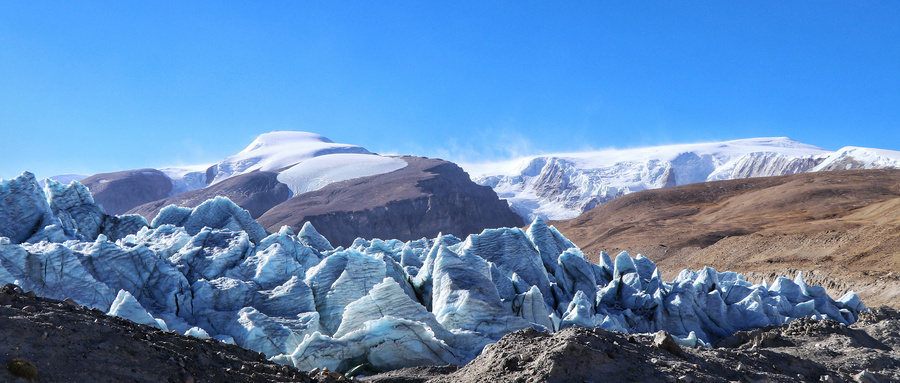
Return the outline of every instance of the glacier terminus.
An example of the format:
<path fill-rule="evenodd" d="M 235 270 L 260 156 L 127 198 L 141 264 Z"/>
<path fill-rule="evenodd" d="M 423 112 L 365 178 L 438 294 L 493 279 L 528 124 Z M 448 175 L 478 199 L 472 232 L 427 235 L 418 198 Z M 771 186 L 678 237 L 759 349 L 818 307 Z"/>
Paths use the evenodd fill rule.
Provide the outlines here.
<path fill-rule="evenodd" d="M 623 252 L 614 257 L 602 253 L 600 264 L 589 263 L 578 247 L 538 217 L 527 229 L 511 228 L 490 229 L 461 239 L 448 234 L 408 241 L 357 238 L 351 246 L 335 248 L 308 223 L 297 234 L 287 227 L 269 234 L 242 209 L 226 198 L 216 198 L 192 209 L 167 207 L 151 223 L 138 216 L 107 215 L 78 181 L 67 185 L 51 181 L 42 189 L 32 174 L 25 174 L 0 184 L 0 283 L 14 283 L 41 296 L 73 301 L 141 323 L 194 336 L 215 338 L 264 353 L 270 360 L 307 370 L 324 367 L 341 372 L 375 372 L 428 364 L 465 364 L 507 333 L 528 327 L 552 332 L 572 326 L 598 327 L 632 333 L 670 332 L 683 345 L 704 346 L 740 330 L 785 323 L 802 316 L 851 324 L 866 307 L 852 291 L 835 301 L 820 287 L 807 285 L 799 273 L 795 279 L 779 278 L 768 284 L 752 284 L 736 273 L 705 268 L 698 271 L 683 270 L 672 282 L 663 281 L 652 260 Z M 223 177 L 240 168 L 221 166 L 217 175 Z"/>

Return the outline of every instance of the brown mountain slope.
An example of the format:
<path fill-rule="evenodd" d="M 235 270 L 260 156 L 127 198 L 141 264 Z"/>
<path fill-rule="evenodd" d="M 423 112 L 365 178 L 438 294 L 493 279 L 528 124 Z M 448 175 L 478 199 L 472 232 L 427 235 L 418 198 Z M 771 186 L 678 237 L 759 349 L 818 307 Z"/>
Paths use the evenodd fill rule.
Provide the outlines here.
<path fill-rule="evenodd" d="M 95 174 L 79 181 L 90 190 L 95 202 L 103 206 L 106 213 L 115 215 L 122 214 L 139 205 L 165 198 L 173 187 L 171 180 L 159 170 L 146 168 L 108 173 Z"/>
<path fill-rule="evenodd" d="M 596 261 L 600 250 L 614 255 L 622 250 L 643 254 L 656 262 L 666 279 L 673 279 L 682 268 L 696 269 L 706 265 L 721 271 L 728 270 L 746 273 L 750 281 L 759 282 L 763 276 L 771 282 L 774 276 L 793 275 L 797 270 L 804 271 L 807 282 L 824 285 L 834 297 L 852 289 L 869 305 L 887 304 L 900 307 L 900 170 L 858 170 L 811 173 L 785 176 L 701 183 L 634 193 L 606 203 L 572 220 L 551 222 L 566 236 L 578 245 Z"/>
<path fill-rule="evenodd" d="M 500 199 L 490 187 L 475 184 L 458 165 L 443 160 L 421 157 L 401 156 L 409 165 L 392 172 L 333 183 L 315 191 L 301 194 L 275 206 L 256 220 L 264 227 L 273 232 L 288 224 L 296 233 L 306 221 L 310 223 L 335 246 L 349 246 L 357 237 L 370 238 L 390 238 L 409 240 L 435 236 L 439 233 L 452 234 L 462 238 L 470 234 L 480 232 L 487 228 L 523 226 L 522 219 L 510 210 L 508 204 Z"/>
<path fill-rule="evenodd" d="M 143 215 L 149 222 L 153 220 L 161 209 L 171 204 L 192 208 L 198 206 L 207 200 L 220 196 L 226 196 L 238 205 L 249 211 L 253 218 L 257 218 L 273 207 L 289 199 L 290 192 L 287 186 L 277 180 L 277 173 L 261 171 L 256 171 L 233 177 L 207 187 L 152 201 L 133 208 L 127 213 Z"/>

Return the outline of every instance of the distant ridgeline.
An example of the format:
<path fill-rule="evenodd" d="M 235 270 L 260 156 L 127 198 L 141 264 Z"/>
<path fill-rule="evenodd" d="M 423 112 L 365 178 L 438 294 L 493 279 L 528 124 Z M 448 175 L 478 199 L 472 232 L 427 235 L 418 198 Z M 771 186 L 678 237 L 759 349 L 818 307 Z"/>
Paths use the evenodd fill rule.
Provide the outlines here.
<path fill-rule="evenodd" d="M 671 283 L 663 282 L 652 260 L 621 253 L 613 260 L 603 253 L 600 265 L 589 263 L 575 245 L 538 218 L 526 231 L 516 228 L 493 229 L 462 239 L 447 235 L 410 241 L 357 239 L 349 248 L 335 248 L 308 223 L 296 235 L 287 227 L 270 235 L 243 210 L 226 198 L 215 198 L 192 209 L 167 206 L 150 225 L 139 216 L 109 216 L 102 212 L 81 184 L 62 185 L 51 181 L 43 192 L 29 173 L 0 184 L 0 283 L 15 283 L 42 296 L 58 299 L 71 298 L 82 304 L 139 322 L 199 337 L 211 337 L 265 353 L 271 360 L 305 369 L 324 367 L 341 372 L 361 369 L 372 372 L 426 364 L 465 364 L 506 333 L 529 327 L 552 331 L 573 326 L 595 326 L 628 332 L 668 331 L 685 345 L 706 345 L 735 332 L 807 317 L 853 323 L 865 307 L 852 291 L 836 302 L 820 287 L 807 286 L 799 275 L 794 281 L 780 277 L 770 286 L 749 284 L 739 275 L 705 268 L 697 272 L 685 270 Z"/>

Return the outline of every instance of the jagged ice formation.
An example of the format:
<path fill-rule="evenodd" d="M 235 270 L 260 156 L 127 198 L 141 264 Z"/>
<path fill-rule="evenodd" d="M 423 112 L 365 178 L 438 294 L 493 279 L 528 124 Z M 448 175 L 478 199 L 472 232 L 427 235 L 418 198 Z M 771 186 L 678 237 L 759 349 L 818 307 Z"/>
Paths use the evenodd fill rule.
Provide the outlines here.
<path fill-rule="evenodd" d="M 685 345 L 704 345 L 737 331 L 808 317 L 852 323 L 865 307 L 852 291 L 835 302 L 821 287 L 807 286 L 799 274 L 794 281 L 780 277 L 771 286 L 750 284 L 737 274 L 705 268 L 699 271 L 684 270 L 673 282 L 663 282 L 652 260 L 623 252 L 613 259 L 603 253 L 600 264 L 589 263 L 579 249 L 552 227 L 537 218 L 526 231 L 515 228 L 491 229 L 463 240 L 449 235 L 411 241 L 358 239 L 348 248 L 334 248 L 308 224 L 296 235 L 287 227 L 270 235 L 227 198 L 213 199 L 194 209 L 170 208 L 151 224 L 134 218 L 107 216 L 78 182 L 65 186 L 51 181 L 43 192 L 29 173 L 0 184 L 0 283 L 15 283 L 40 295 L 58 299 L 73 298 L 76 302 L 142 323 L 195 336 L 211 337 L 262 352 L 273 360 L 305 369 L 324 367 L 341 372 L 380 371 L 426 364 L 463 364 L 473 359 L 484 347 L 512 331 L 529 327 L 551 331 L 573 326 L 595 326 L 627 332 L 668 331 Z"/>

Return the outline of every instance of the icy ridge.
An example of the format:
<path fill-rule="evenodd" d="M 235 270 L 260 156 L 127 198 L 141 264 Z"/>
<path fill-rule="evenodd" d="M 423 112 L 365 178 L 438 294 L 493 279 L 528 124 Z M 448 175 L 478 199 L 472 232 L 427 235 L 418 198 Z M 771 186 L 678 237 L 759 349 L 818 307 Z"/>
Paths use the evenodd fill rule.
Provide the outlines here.
<path fill-rule="evenodd" d="M 8 180 L 0 180 L 0 237 L 6 237 L 13 243 L 49 241 L 54 242 L 63 242 L 69 240 L 94 240 L 101 236 L 117 239 L 134 232 L 147 225 L 146 219 L 137 215 L 128 215 L 116 216 L 106 214 L 101 206 L 94 203 L 92 196 L 86 187 L 77 181 L 65 185 L 51 179 L 46 179 L 45 188 L 41 189 L 33 174 L 29 172 L 23 172 L 21 176 Z"/>
<path fill-rule="evenodd" d="M 529 157 L 500 163 L 470 164 L 463 165 L 476 183 L 492 187 L 501 198 L 507 199 L 514 211 L 529 221 L 537 217 L 545 219 L 569 219 L 612 199 L 636 191 L 709 181 L 785 175 L 816 171 L 885 168 L 900 168 L 900 152 L 887 150 L 852 147 L 846 147 L 834 152 L 797 142 L 784 137 L 736 140 L 712 143 L 672 145 L 632 149 L 553 154 Z"/>
<path fill-rule="evenodd" d="M 752 285 L 737 274 L 705 268 L 698 271 L 685 270 L 672 282 L 663 282 L 652 260 L 623 252 L 613 259 L 602 253 L 600 265 L 589 263 L 579 249 L 552 227 L 537 219 L 527 230 L 512 228 L 488 230 L 461 240 L 450 235 L 412 241 L 357 239 L 350 248 L 335 248 L 309 224 L 296 236 L 288 227 L 258 240 L 229 199 L 208 200 L 204 209 L 171 209 L 166 219 L 112 242 L 102 233 L 94 241 L 75 236 L 61 243 L 46 241 L 19 243 L 0 237 L 0 283 L 15 283 L 40 295 L 58 299 L 71 298 L 82 304 L 144 323 L 188 334 L 208 336 L 265 353 L 272 360 L 306 369 L 325 367 L 338 371 L 381 371 L 426 364 L 463 364 L 473 359 L 483 348 L 509 332 L 528 327 L 552 331 L 573 326 L 597 326 L 621 331 L 647 333 L 665 329 L 685 344 L 705 345 L 731 333 L 806 317 L 852 323 L 866 307 L 852 291 L 837 301 L 829 297 L 823 288 L 806 285 L 800 274 L 794 281 L 780 277 L 770 285 Z M 30 208 L 33 177 L 24 176 L 0 184 L 0 212 Z M 51 207 L 36 203 L 37 214 L 26 216 L 5 215 L 3 227 L 27 227 Z M 221 227 L 181 227 L 195 217 L 207 217 Z M 77 188 L 61 195 L 80 195 Z"/>

